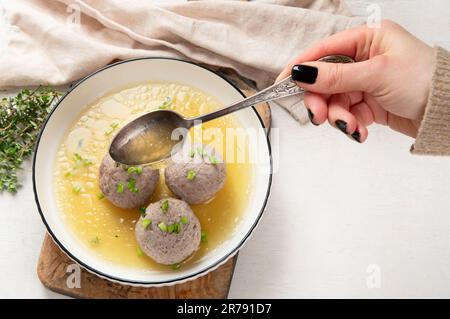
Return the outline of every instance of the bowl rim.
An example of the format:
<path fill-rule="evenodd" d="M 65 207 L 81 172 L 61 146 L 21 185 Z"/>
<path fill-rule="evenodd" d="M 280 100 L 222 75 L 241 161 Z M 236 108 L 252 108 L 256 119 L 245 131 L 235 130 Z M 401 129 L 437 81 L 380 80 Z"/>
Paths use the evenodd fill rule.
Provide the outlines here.
<path fill-rule="evenodd" d="M 48 233 L 56 245 L 72 260 L 89 272 L 110 281 L 133 286 L 151 287 L 172 285 L 196 279 L 216 269 L 238 253 L 256 228 L 266 208 L 272 186 L 273 162 L 271 145 L 269 135 L 265 133 L 268 150 L 270 166 L 269 176 L 267 189 L 261 209 L 256 219 L 242 240 L 227 254 L 214 263 L 192 274 L 170 280 L 154 281 L 138 281 L 121 278 L 104 273 L 85 263 L 70 252 L 58 239 L 53 232 L 45 217 L 41 207 L 37 193 L 36 180 L 36 158 L 43 133 L 49 121 L 53 114 L 67 96 L 71 93 L 82 83 L 99 73 L 115 66 L 135 61 L 144 60 L 172 60 L 189 64 L 206 70 L 225 81 L 230 85 L 243 97 L 246 95 L 233 83 L 222 75 L 206 67 L 195 62 L 176 58 L 166 57 L 140 57 L 130 59 L 122 60 L 105 66 L 89 74 L 72 84 L 67 91 L 58 101 L 47 116 L 37 138 L 34 149 L 32 164 L 32 179 L 34 198 L 40 216 L 45 226 Z M 264 123 L 253 105 L 251 108 L 257 117 L 262 128 L 265 128 Z"/>

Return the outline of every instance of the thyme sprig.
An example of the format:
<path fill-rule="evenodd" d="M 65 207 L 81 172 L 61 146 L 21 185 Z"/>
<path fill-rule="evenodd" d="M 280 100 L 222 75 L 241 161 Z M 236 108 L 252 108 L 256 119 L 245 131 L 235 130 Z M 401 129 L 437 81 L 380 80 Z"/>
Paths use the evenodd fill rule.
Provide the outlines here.
<path fill-rule="evenodd" d="M 34 90 L 22 89 L 15 97 L 6 97 L 0 100 L 0 192 L 6 190 L 14 194 L 20 185 L 17 174 L 21 167 L 23 162 L 33 153 L 35 143 L 41 127 L 55 102 L 59 98 L 60 94 L 52 88 L 44 88 L 40 87 Z"/>

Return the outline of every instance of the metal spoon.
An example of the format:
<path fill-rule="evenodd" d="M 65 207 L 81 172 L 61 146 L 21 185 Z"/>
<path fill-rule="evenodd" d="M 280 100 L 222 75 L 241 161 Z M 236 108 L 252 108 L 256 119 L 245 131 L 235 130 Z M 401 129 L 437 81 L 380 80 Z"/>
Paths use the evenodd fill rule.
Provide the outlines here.
<path fill-rule="evenodd" d="M 303 89 L 297 86 L 290 76 L 283 80 L 261 91 L 250 97 L 244 99 L 220 109 L 207 114 L 192 118 L 185 118 L 176 112 L 168 110 L 159 110 L 151 112 L 141 116 L 129 123 L 120 130 L 114 138 L 110 146 L 109 151 L 112 158 L 117 162 L 128 165 L 152 164 L 170 157 L 174 146 L 184 142 L 182 134 L 175 134 L 175 138 L 172 138 L 172 134 L 175 130 L 180 128 L 188 130 L 195 125 L 206 122 L 256 104 L 271 101 L 289 96 L 305 93 Z M 352 58 L 340 55 L 333 55 L 319 59 L 319 61 L 335 63 L 350 63 L 355 61 Z"/>

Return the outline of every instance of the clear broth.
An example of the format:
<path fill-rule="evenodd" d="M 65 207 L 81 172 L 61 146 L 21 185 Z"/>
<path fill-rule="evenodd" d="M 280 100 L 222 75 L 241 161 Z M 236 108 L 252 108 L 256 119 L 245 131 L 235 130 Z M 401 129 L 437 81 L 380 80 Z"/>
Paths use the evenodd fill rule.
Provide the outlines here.
<path fill-rule="evenodd" d="M 101 193 L 98 183 L 98 170 L 103 157 L 107 152 L 111 139 L 119 129 L 133 119 L 147 112 L 163 107 L 174 110 L 187 117 L 191 117 L 206 113 L 221 107 L 219 101 L 198 89 L 181 84 L 164 82 L 149 82 L 106 95 L 89 106 L 67 132 L 57 152 L 54 181 L 57 203 L 63 219 L 80 242 L 100 257 L 110 262 L 136 268 L 167 271 L 170 267 L 157 264 L 148 257 L 138 253 L 138 246 L 135 239 L 134 226 L 140 215 L 139 209 L 124 209 L 113 206 L 106 198 L 99 199 Z M 227 178 L 224 188 L 211 200 L 207 203 L 191 206 L 201 223 L 202 229 L 206 232 L 207 240 L 191 258 L 182 264 L 183 268 L 188 267 L 232 236 L 247 206 L 253 171 L 252 163 L 227 163 Z M 226 128 L 242 128 L 235 115 L 230 115 L 204 124 L 202 128 L 195 128 L 206 132 L 211 127 L 224 136 Z M 162 170 L 158 187 L 147 203 L 156 201 L 164 197 L 173 196 L 164 183 Z M 226 146 L 222 149 L 218 148 L 208 136 L 199 137 L 191 132 L 190 137 L 196 141 L 215 146 L 219 153 L 224 154 Z M 245 150 L 234 143 L 234 153 L 238 158 Z"/>

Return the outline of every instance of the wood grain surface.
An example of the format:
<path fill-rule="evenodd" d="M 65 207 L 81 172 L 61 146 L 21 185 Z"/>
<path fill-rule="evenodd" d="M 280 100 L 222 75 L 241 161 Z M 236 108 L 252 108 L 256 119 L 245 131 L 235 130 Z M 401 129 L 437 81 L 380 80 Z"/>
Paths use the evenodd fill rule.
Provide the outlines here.
<path fill-rule="evenodd" d="M 178 298 L 184 299 L 207 298 L 227 298 L 237 257 L 236 255 L 215 270 L 197 279 L 185 283 L 162 287 L 145 288 L 119 284 L 101 278 L 76 265 L 53 241 L 50 236 L 46 234 L 38 262 L 37 273 L 40 280 L 45 286 L 53 291 L 76 298 Z M 236 85 L 247 95 L 251 95 L 255 92 L 251 85 L 229 70 L 217 70 Z M 261 104 L 256 106 L 257 111 L 263 121 L 266 128 L 270 128 L 271 118 L 270 107 L 266 104 Z M 72 279 L 75 271 L 79 271 L 80 279 L 78 287 Z"/>
<path fill-rule="evenodd" d="M 44 240 L 37 268 L 37 272 L 40 280 L 46 287 L 56 292 L 73 297 L 80 298 L 148 298 L 154 299 L 161 298 L 178 298 L 182 299 L 201 298 L 226 298 L 228 294 L 229 289 L 237 256 L 233 257 L 217 269 L 197 279 L 180 284 L 163 287 L 159 287 L 145 288 L 119 284 L 99 277 L 79 267 L 66 255 L 61 251 L 48 234 L 47 234 Z M 73 276 L 80 274 L 79 288 L 74 283 Z"/>

